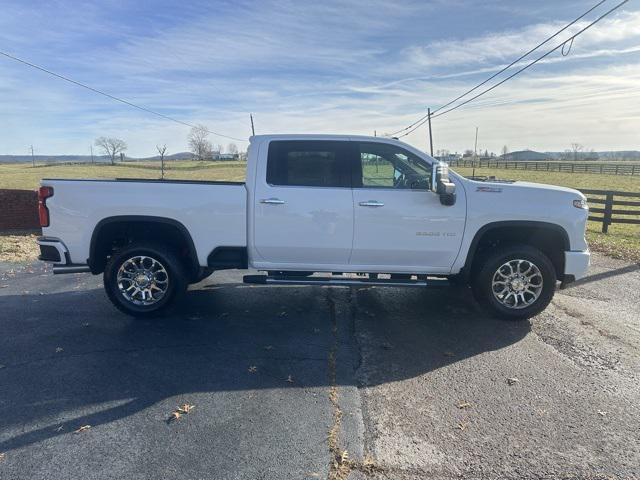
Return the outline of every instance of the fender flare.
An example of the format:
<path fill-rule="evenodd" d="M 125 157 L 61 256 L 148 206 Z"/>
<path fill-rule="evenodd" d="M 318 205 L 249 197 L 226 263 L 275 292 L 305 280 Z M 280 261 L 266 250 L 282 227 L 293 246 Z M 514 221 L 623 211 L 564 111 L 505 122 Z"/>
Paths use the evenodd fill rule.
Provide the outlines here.
<path fill-rule="evenodd" d="M 100 273 L 98 268 L 94 261 L 95 257 L 98 240 L 101 230 L 107 225 L 114 223 L 140 223 L 140 222 L 161 224 L 173 226 L 179 231 L 186 243 L 190 254 L 193 272 L 197 272 L 200 267 L 194 242 L 187 228 L 179 221 L 169 218 L 156 216 L 138 215 L 121 215 L 119 216 L 113 216 L 104 218 L 97 223 L 93 230 L 90 242 L 89 257 L 86 262 L 91 267 L 91 272 L 95 274 Z"/>
<path fill-rule="evenodd" d="M 560 225 L 554 223 L 539 221 L 498 221 L 483 225 L 475 234 L 469 246 L 465 262 L 462 271 L 463 278 L 467 280 L 469 279 L 474 259 L 477 251 L 478 245 L 483 236 L 492 230 L 508 227 L 515 228 L 521 227 L 534 228 L 542 230 L 552 230 L 561 235 L 563 243 L 563 247 L 565 251 L 570 250 L 570 243 L 569 236 L 565 228 Z"/>

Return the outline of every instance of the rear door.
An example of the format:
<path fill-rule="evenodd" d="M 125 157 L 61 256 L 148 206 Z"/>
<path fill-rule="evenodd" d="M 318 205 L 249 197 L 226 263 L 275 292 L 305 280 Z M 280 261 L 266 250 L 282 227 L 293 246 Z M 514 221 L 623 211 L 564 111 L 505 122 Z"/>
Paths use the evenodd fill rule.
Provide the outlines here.
<path fill-rule="evenodd" d="M 253 260 L 257 267 L 276 269 L 296 268 L 301 269 L 328 266 L 347 265 L 352 248 L 354 215 L 349 158 L 349 142 L 316 140 L 311 141 L 295 140 L 274 140 L 269 143 L 266 166 L 262 163 L 257 173 L 254 200 L 254 247 L 258 257 Z"/>
<path fill-rule="evenodd" d="M 454 206 L 445 206 L 440 203 L 439 196 L 430 191 L 431 175 L 431 163 L 396 144 L 369 142 L 357 142 L 358 161 L 354 178 L 354 244 L 350 262 L 356 271 L 358 266 L 368 269 L 374 268 L 381 272 L 419 272 L 445 273 L 449 271 L 458 253 L 464 229 L 466 207 L 462 191 Z"/>

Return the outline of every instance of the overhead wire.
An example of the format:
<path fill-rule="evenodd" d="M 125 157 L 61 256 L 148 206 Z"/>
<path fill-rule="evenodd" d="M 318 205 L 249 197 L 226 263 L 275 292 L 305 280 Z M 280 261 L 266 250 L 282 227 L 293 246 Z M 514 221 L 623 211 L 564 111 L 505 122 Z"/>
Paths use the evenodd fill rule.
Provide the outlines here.
<path fill-rule="evenodd" d="M 601 0 L 596 4 L 569 23 L 544 40 L 498 71 L 462 94 L 431 112 L 432 115 L 456 102 L 479 88 L 495 78 L 550 41 L 569 28 L 608 0 Z M 425 119 L 429 115 L 424 115 L 408 126 L 392 133 L 390 136 L 394 136 L 411 128 Z"/>
<path fill-rule="evenodd" d="M 186 122 L 139 105 L 100 90 L 60 74 L 54 72 L 45 68 L 0 50 L 0 55 L 38 70 L 96 93 L 129 106 L 179 124 L 193 128 L 197 125 Z M 247 142 L 247 140 L 219 133 L 205 128 L 207 132 L 213 135 L 241 142 Z"/>
<path fill-rule="evenodd" d="M 486 94 L 539 62 L 559 49 L 564 49 L 567 44 L 572 45 L 574 39 L 613 12 L 628 2 L 630 0 L 624 0 L 606 12 L 563 42 L 507 77 L 476 95 L 444 111 L 439 112 L 443 107 L 439 108 L 437 114 L 432 114 L 430 118 L 433 119 L 448 113 L 457 109 Z M 428 115 L 418 122 L 413 124 L 407 131 L 397 138 L 401 138 L 408 135 L 423 125 L 430 119 Z"/>

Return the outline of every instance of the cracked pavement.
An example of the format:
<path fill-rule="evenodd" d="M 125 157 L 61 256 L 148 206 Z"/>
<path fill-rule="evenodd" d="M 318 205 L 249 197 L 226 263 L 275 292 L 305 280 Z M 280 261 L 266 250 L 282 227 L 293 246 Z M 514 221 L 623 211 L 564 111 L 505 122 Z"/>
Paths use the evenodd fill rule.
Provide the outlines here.
<path fill-rule="evenodd" d="M 243 272 L 219 272 L 192 288 L 179 308 L 159 320 L 134 320 L 114 310 L 102 291 L 101 278 L 88 275 L 52 276 L 41 264 L 0 265 L 0 449 L 0 479 L 162 479 L 437 478 L 636 478 L 640 476 L 640 381 L 640 267 L 595 255 L 589 278 L 557 294 L 551 307 L 530 322 L 512 323 L 486 318 L 464 290 L 442 290 L 249 286 L 240 283 Z M 173 410 L 186 402 L 196 407 L 176 421 L 167 421 Z M 92 428 L 72 433 L 86 424 Z"/>

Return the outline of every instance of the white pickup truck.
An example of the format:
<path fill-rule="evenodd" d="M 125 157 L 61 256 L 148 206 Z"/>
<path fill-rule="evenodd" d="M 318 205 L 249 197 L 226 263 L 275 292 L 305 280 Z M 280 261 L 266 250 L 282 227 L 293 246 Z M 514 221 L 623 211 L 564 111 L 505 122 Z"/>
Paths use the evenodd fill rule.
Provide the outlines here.
<path fill-rule="evenodd" d="M 42 260 L 54 263 L 53 273 L 102 272 L 107 295 L 119 310 L 135 316 L 153 316 L 183 295 L 190 283 L 198 282 L 218 269 L 252 269 L 266 273 L 245 275 L 244 282 L 266 284 L 361 285 L 432 287 L 450 283 L 469 285 L 477 300 L 495 315 L 510 319 L 526 319 L 543 310 L 551 300 L 559 280 L 564 285 L 585 275 L 591 258 L 584 235 L 588 212 L 585 197 L 577 190 L 547 185 L 505 181 L 475 181 L 448 171 L 447 165 L 400 141 L 376 137 L 324 135 L 264 135 L 251 138 L 245 183 L 196 181 L 43 179 L 39 193 L 39 212 L 44 235 L 38 239 Z"/>

